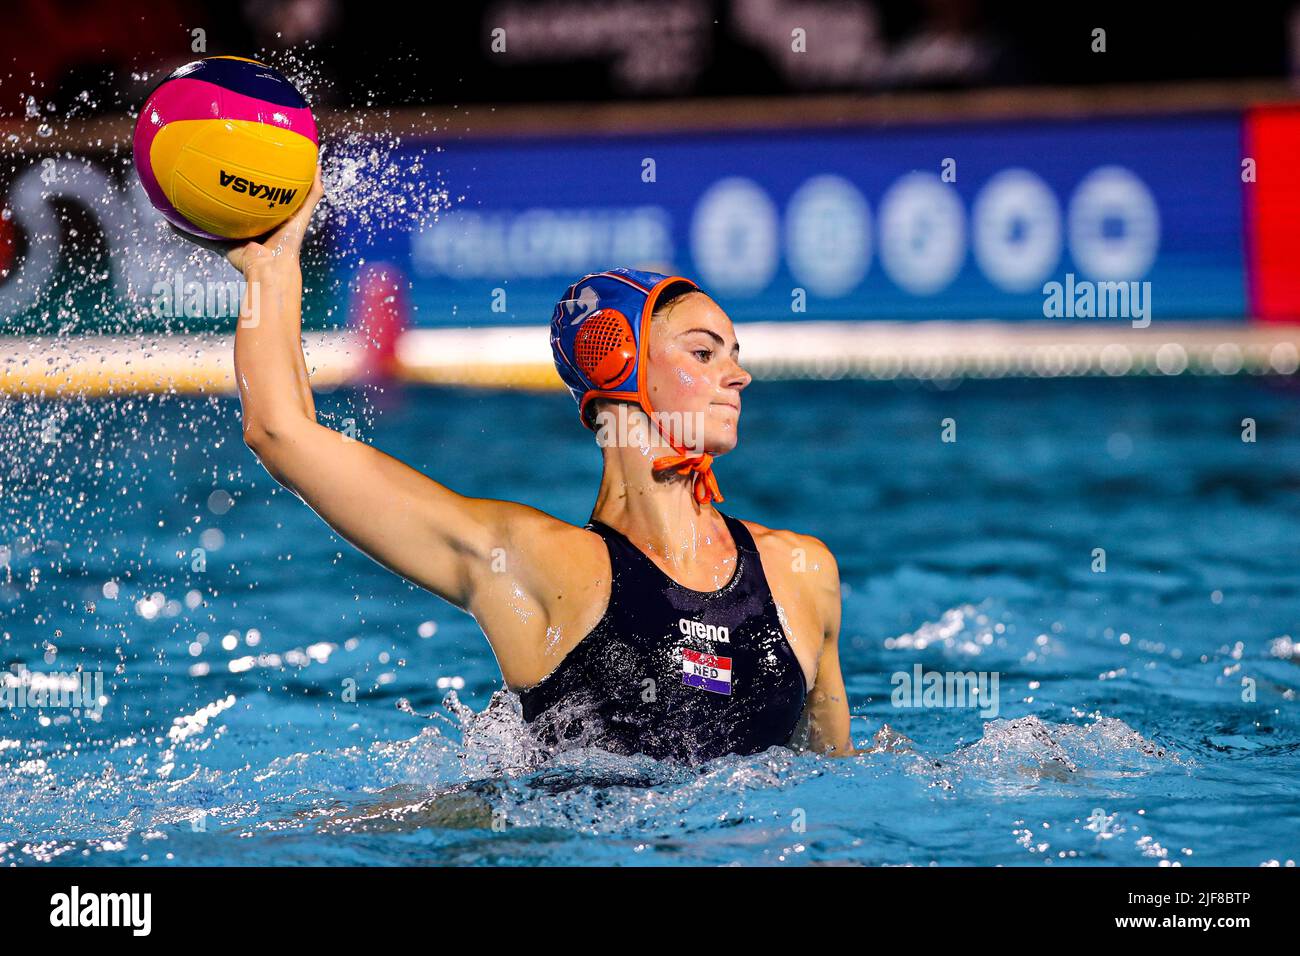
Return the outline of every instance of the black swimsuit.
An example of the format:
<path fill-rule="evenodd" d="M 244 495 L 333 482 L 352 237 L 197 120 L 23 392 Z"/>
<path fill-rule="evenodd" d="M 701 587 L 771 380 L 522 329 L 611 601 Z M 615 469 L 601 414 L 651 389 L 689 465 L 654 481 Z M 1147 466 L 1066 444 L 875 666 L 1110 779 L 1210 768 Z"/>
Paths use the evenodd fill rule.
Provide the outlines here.
<path fill-rule="evenodd" d="M 731 753 L 750 754 L 790 742 L 803 711 L 807 690 L 803 669 L 785 637 L 753 538 L 743 523 L 720 512 L 738 548 L 733 578 L 718 591 L 700 592 L 674 582 L 625 536 L 594 518 L 586 525 L 605 539 L 612 571 L 609 605 L 602 619 L 541 682 L 520 692 L 524 716 L 545 744 L 554 747 L 591 745 L 620 754 L 637 753 L 695 763 Z"/>

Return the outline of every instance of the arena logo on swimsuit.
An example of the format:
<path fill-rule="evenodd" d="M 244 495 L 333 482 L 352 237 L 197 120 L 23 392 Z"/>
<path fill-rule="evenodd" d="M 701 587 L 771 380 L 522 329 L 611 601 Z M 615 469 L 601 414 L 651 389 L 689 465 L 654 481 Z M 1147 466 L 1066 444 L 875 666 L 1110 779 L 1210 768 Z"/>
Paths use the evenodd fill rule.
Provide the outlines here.
<path fill-rule="evenodd" d="M 679 629 L 683 635 L 713 641 L 729 643 L 729 630 L 726 626 L 706 625 L 700 622 L 682 618 L 679 622 Z"/>

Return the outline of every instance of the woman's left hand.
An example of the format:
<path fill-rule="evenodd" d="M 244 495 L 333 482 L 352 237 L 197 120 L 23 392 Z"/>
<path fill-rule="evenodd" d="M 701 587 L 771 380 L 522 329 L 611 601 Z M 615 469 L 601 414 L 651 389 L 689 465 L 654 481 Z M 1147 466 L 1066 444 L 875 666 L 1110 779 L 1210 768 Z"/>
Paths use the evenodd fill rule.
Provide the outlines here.
<path fill-rule="evenodd" d="M 302 206 L 280 226 L 259 239 L 249 240 L 209 240 L 189 234 L 173 225 L 172 230 L 179 236 L 204 248 L 224 256 L 246 278 L 252 268 L 281 263 L 297 267 L 306 230 L 316 206 L 325 195 L 320 167 L 317 168 L 313 183 Z"/>

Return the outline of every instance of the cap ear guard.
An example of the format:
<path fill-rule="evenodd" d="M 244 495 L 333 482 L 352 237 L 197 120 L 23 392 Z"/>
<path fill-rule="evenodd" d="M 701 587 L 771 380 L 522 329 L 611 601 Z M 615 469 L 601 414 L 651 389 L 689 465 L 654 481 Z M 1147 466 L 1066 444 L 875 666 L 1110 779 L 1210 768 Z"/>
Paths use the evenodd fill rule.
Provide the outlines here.
<path fill-rule="evenodd" d="M 638 355 L 638 344 L 628 319 L 622 312 L 614 309 L 602 309 L 590 315 L 582 324 L 574 341 L 574 361 L 579 368 L 598 389 L 614 389 L 626 382 L 635 368 Z"/>

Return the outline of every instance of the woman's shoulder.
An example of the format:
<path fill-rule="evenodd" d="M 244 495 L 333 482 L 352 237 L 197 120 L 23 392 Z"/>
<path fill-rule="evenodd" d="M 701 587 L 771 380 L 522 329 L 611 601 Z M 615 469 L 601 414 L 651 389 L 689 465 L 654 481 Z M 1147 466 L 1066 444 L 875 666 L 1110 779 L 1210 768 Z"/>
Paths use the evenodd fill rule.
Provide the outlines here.
<path fill-rule="evenodd" d="M 764 571 L 775 596 L 782 592 L 795 603 L 813 609 L 823 634 L 837 633 L 840 612 L 841 588 L 838 565 L 829 547 L 819 537 L 786 529 L 774 529 L 752 521 L 743 521 L 753 537 L 760 555 Z"/>
<path fill-rule="evenodd" d="M 739 518 L 751 534 L 761 554 L 767 559 L 770 555 L 773 560 L 788 560 L 794 569 L 812 572 L 831 572 L 838 578 L 838 570 L 834 556 L 829 547 L 819 537 L 786 529 L 772 528 L 752 520 Z"/>

